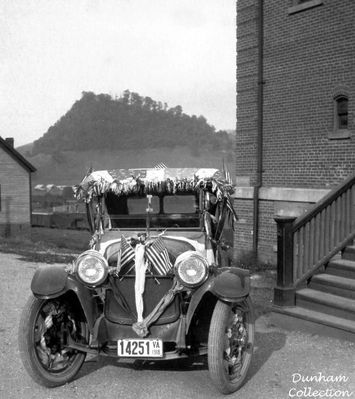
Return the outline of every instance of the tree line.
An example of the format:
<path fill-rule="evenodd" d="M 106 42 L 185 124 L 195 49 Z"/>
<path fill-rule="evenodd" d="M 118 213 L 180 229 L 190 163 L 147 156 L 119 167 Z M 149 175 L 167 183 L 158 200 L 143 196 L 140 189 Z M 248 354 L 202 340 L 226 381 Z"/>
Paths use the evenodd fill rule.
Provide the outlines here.
<path fill-rule="evenodd" d="M 202 148 L 231 151 L 234 147 L 234 142 L 231 136 L 225 131 L 216 131 L 215 127 L 207 123 L 206 117 L 185 114 L 181 106 L 170 107 L 165 103 L 141 96 L 137 93 L 125 90 L 120 97 L 113 98 L 107 94 L 96 94 L 92 92 L 83 92 L 80 100 L 76 101 L 68 112 L 64 115 L 39 139 L 34 142 L 32 154 L 43 153 L 53 154 L 59 151 L 74 150 L 76 151 L 107 148 L 114 149 L 153 148 L 178 146 L 188 146 L 198 152 Z"/>

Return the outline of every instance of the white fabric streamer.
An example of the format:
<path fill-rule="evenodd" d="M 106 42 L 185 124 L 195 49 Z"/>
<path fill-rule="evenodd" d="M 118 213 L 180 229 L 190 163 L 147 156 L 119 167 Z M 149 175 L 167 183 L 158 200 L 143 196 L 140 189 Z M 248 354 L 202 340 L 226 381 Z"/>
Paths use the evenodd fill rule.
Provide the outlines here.
<path fill-rule="evenodd" d="M 145 276 L 147 268 L 147 263 L 144 258 L 145 256 L 145 244 L 137 244 L 135 248 L 135 296 L 137 315 L 137 321 L 138 323 L 143 321 L 143 296 L 145 285 Z"/>

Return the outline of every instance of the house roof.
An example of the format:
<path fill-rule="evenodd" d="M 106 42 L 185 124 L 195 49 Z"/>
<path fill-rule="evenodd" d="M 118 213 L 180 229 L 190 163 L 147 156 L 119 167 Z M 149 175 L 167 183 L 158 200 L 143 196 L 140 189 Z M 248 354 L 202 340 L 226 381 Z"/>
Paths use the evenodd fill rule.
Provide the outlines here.
<path fill-rule="evenodd" d="M 0 147 L 2 148 L 14 159 L 22 166 L 30 172 L 35 172 L 36 168 L 29 162 L 15 149 L 10 145 L 1 137 L 0 138 Z"/>

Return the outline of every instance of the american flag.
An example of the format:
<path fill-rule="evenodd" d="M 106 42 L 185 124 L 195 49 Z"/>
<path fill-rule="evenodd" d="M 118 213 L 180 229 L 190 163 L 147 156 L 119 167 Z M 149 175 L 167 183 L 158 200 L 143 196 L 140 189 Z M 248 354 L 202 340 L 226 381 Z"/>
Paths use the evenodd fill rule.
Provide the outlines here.
<path fill-rule="evenodd" d="M 165 169 L 168 167 L 163 163 L 159 163 L 153 168 L 156 169 Z"/>
<path fill-rule="evenodd" d="M 152 245 L 146 247 L 146 255 L 152 266 L 154 272 L 162 276 L 167 275 L 172 268 L 173 267 L 170 261 L 168 252 L 163 240 L 160 236 L 154 241 Z"/>
<path fill-rule="evenodd" d="M 134 261 L 135 257 L 135 252 L 131 245 L 129 244 L 124 236 L 122 236 L 121 241 L 121 259 L 120 263 L 121 267 L 121 274 L 125 274 L 129 272 L 134 266 L 134 265 L 129 269 L 124 271 L 123 268 L 127 265 Z"/>

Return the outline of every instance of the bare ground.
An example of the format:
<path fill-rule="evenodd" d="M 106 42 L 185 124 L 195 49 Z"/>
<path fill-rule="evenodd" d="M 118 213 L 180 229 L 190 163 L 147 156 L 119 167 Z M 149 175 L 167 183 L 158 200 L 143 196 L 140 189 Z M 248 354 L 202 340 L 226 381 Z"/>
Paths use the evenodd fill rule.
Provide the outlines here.
<path fill-rule="evenodd" d="M 1 273 L 0 292 L 1 305 L 0 310 L 0 399 L 11 399 L 34 398 L 38 399 L 109 398 L 165 398 L 214 398 L 223 397 L 214 388 L 208 376 L 206 359 L 202 358 L 191 366 L 183 362 L 155 362 L 136 369 L 132 362 L 124 362 L 113 359 L 88 358 L 76 380 L 62 387 L 51 389 L 44 388 L 34 383 L 26 373 L 19 358 L 17 343 L 17 332 L 21 310 L 30 293 L 30 282 L 35 269 L 42 264 L 25 255 L 18 254 L 0 253 L 0 269 Z M 253 278 L 252 298 L 256 306 L 257 320 L 256 348 L 248 379 L 243 387 L 230 397 L 248 399 L 283 399 L 293 397 L 355 397 L 355 345 L 349 342 L 298 332 L 288 332 L 272 325 L 269 312 L 271 305 L 274 277 L 272 273 L 265 273 Z M 295 382 L 296 373 L 305 377 L 319 377 L 311 382 Z M 332 377 L 344 376 L 341 382 L 332 382 Z M 313 396 L 306 396 L 308 387 Z M 320 396 L 321 392 L 329 394 Z"/>

